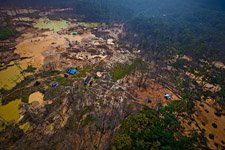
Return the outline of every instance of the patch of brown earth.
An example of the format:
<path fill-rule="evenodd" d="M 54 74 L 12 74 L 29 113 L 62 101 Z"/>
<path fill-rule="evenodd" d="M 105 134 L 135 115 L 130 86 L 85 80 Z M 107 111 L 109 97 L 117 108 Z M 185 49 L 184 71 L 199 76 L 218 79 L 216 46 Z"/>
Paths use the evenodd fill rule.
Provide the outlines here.
<path fill-rule="evenodd" d="M 145 89 L 142 88 L 138 89 L 138 87 L 135 91 L 135 92 L 138 96 L 138 103 L 141 104 L 148 106 L 152 108 L 156 108 L 156 107 L 158 103 L 162 103 L 165 107 L 170 101 L 179 100 L 179 97 L 177 95 L 167 88 L 162 86 L 163 85 L 157 84 L 157 83 L 153 81 L 149 81 L 148 84 L 150 86 Z M 166 100 L 165 95 L 166 94 L 171 94 L 172 97 L 171 100 Z"/>
<path fill-rule="evenodd" d="M 44 105 L 44 99 L 43 101 L 44 95 L 43 94 L 39 92 L 34 92 L 36 93 L 32 93 L 29 97 L 29 99 L 28 103 L 30 104 L 35 108 L 36 108 L 40 107 Z"/>
<path fill-rule="evenodd" d="M 223 142 L 225 138 L 225 131 L 224 133 L 225 127 L 224 128 L 225 120 L 225 115 L 224 117 L 225 112 L 223 109 L 221 116 L 217 116 L 215 113 L 218 106 L 214 105 L 216 104 L 211 104 L 214 102 L 211 100 L 206 99 L 208 100 L 204 101 L 196 101 L 195 105 L 196 109 L 196 111 L 192 116 L 192 117 L 194 120 L 194 122 L 187 123 L 189 122 L 186 120 L 184 121 L 183 119 L 182 124 L 186 131 L 196 130 L 197 131 L 201 131 L 199 130 L 205 131 L 205 135 L 207 140 L 207 144 L 210 149 L 221 149 L 225 147 L 225 143 L 223 143 Z"/>
<path fill-rule="evenodd" d="M 91 37 L 95 36 L 90 33 L 86 33 L 81 35 L 72 36 L 74 35 L 60 35 L 51 31 L 47 31 L 40 35 L 41 36 L 34 37 L 32 35 L 28 34 L 24 34 L 25 40 L 21 42 L 20 41 L 16 47 L 15 53 L 19 54 L 22 57 L 30 57 L 31 62 L 30 66 L 31 65 L 37 68 L 41 68 L 43 64 L 44 60 L 44 58 L 43 54 L 45 51 L 56 50 L 65 51 L 69 46 L 69 42 L 74 42 L 76 41 L 81 42 L 82 39 Z M 28 37 L 32 37 L 33 38 L 28 38 Z"/>

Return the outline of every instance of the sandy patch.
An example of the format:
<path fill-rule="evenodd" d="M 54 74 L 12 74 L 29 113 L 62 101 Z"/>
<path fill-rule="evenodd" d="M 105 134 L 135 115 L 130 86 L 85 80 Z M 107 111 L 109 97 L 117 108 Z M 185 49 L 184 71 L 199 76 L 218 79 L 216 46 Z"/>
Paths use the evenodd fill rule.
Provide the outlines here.
<path fill-rule="evenodd" d="M 41 68 L 42 64 L 43 66 L 44 58 L 43 53 L 48 50 L 48 51 L 55 50 L 61 51 L 65 51 L 67 47 L 68 47 L 70 42 L 80 42 L 85 38 L 92 38 L 95 36 L 90 33 L 86 33 L 81 35 L 75 35 L 77 36 L 71 35 L 60 35 L 51 31 L 47 31 L 49 32 L 44 32 L 41 36 L 30 38 L 26 38 L 26 36 L 32 37 L 31 36 L 30 34 L 24 34 L 25 40 L 19 43 L 16 47 L 15 53 L 16 53 L 23 57 L 30 57 L 30 61 L 31 65 L 37 68 Z"/>
<path fill-rule="evenodd" d="M 36 107 L 34 108 L 39 107 L 40 107 L 44 105 L 44 99 L 43 101 L 44 95 L 43 94 L 39 92 L 34 92 L 36 93 L 32 93 L 29 97 L 29 99 L 28 103 L 33 105 L 33 107 Z"/>
<path fill-rule="evenodd" d="M 52 43 L 54 42 L 56 43 L 55 45 L 56 47 L 60 45 L 64 45 L 65 44 L 65 40 L 63 40 L 60 36 L 58 39 L 50 33 L 49 32 L 49 36 L 45 37 L 38 37 L 25 40 L 17 45 L 16 48 L 15 53 L 16 53 L 23 57 L 30 57 L 31 61 L 31 65 L 37 68 L 40 68 L 43 63 L 44 58 L 42 54 L 42 53 L 50 48 Z"/>

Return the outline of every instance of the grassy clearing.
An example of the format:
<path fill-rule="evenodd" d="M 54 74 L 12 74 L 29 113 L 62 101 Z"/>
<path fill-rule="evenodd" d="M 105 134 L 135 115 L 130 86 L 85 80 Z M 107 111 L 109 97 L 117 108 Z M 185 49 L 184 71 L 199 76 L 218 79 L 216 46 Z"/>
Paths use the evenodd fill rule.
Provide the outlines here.
<path fill-rule="evenodd" d="M 59 74 L 62 73 L 61 71 L 57 70 L 53 70 L 49 71 L 46 71 L 42 72 L 41 76 L 42 78 L 54 76 Z"/>
<path fill-rule="evenodd" d="M 86 73 L 90 73 L 92 69 L 91 70 L 91 66 L 86 66 L 85 68 L 81 69 L 78 68 L 78 71 L 76 75 L 75 76 L 75 77 L 80 78 L 82 78 L 86 76 Z"/>
<path fill-rule="evenodd" d="M 101 23 L 93 22 L 80 22 L 79 25 L 82 26 L 83 26 L 87 28 L 95 28 L 101 25 Z"/>
<path fill-rule="evenodd" d="M 35 22 L 33 26 L 36 28 L 41 29 L 47 29 L 51 30 L 55 32 L 57 32 L 63 29 L 68 27 L 68 22 L 65 20 L 51 20 L 47 18 L 42 18 L 35 20 Z"/>
<path fill-rule="evenodd" d="M 132 64 L 128 65 L 130 64 L 121 64 L 116 66 L 112 71 L 112 79 L 113 81 L 117 81 L 117 80 L 121 79 L 127 75 L 128 75 L 135 71 L 136 70 L 144 70 L 146 67 L 146 63 L 141 59 L 135 59 Z"/>

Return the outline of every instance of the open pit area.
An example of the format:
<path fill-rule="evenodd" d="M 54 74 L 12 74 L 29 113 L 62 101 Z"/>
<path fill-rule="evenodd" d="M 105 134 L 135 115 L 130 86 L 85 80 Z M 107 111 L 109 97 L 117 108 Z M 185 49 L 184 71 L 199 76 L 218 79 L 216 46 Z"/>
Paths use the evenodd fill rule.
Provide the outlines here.
<path fill-rule="evenodd" d="M 69 18 L 56 16 L 61 13 L 65 15 L 70 12 L 72 8 L 60 9 L 22 9 L 18 8 L 16 12 L 9 8 L 1 8 L 0 13 L 5 14 L 0 17 L 0 22 L 4 20 L 6 16 L 11 16 L 10 26 L 15 34 L 6 39 L 0 41 L 0 131 L 3 135 L 0 139 L 0 144 L 10 145 L 14 150 L 16 146 L 27 149 L 34 138 L 36 143 L 31 147 L 34 149 L 42 149 L 48 140 L 57 149 L 62 149 L 65 144 L 72 143 L 74 144 L 66 149 L 84 149 L 91 147 L 90 149 L 105 149 L 105 141 L 110 141 L 115 130 L 119 127 L 119 123 L 130 115 L 146 107 L 156 110 L 170 105 L 170 103 L 179 103 L 188 97 L 182 98 L 181 93 L 178 89 L 181 82 L 178 80 L 176 85 L 165 79 L 170 72 L 174 71 L 174 67 L 165 60 L 161 68 L 159 60 L 150 60 L 144 57 L 146 53 L 126 43 L 121 42 L 120 38 L 126 35 L 124 28 L 124 24 L 109 24 L 102 22 L 89 22 L 78 17 Z M 212 98 L 210 99 L 196 101 L 193 106 L 196 111 L 192 114 L 182 113 L 190 119 L 186 119 L 177 118 L 188 136 L 191 131 L 203 132 L 206 136 L 206 144 L 212 149 L 225 148 L 225 115 L 224 110 L 215 103 Z M 194 80 L 197 84 L 192 87 L 203 86 L 205 91 L 216 92 L 221 90 L 220 86 L 216 84 L 212 84 L 203 81 L 203 76 L 197 77 L 192 73 L 186 72 L 187 79 Z M 224 65 L 218 62 L 213 65 L 224 69 Z M 15 134 L 21 135 L 14 142 L 12 139 Z M 192 60 L 186 56 L 180 58 L 189 61 Z M 77 72 L 73 74 L 68 72 L 68 68 Z M 166 100 L 165 94 L 172 96 Z M 9 143 L 3 143 L 8 137 Z M 9 130 L 13 127 L 17 128 L 14 131 Z M 155 68 L 160 68 L 160 73 Z M 5 27 L 7 23 L 4 22 Z"/>

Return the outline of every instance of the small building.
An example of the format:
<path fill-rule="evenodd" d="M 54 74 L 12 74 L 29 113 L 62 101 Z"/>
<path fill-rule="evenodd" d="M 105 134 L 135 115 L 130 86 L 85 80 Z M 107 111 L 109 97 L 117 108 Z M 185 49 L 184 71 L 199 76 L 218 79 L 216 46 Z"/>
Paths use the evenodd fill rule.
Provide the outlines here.
<path fill-rule="evenodd" d="M 68 74 L 64 74 L 64 78 L 68 78 L 69 75 Z"/>
<path fill-rule="evenodd" d="M 58 86 L 58 82 L 54 81 L 50 83 L 51 87 L 55 88 L 56 87 Z"/>
<path fill-rule="evenodd" d="M 71 75 L 75 75 L 77 72 L 77 70 L 73 68 L 68 68 L 66 71 L 67 73 Z"/>
<path fill-rule="evenodd" d="M 165 96 L 166 100 L 170 100 L 171 98 L 171 94 L 165 94 Z"/>
<path fill-rule="evenodd" d="M 84 85 L 88 85 L 89 84 L 91 80 L 91 76 L 87 76 L 85 80 L 84 81 Z"/>

